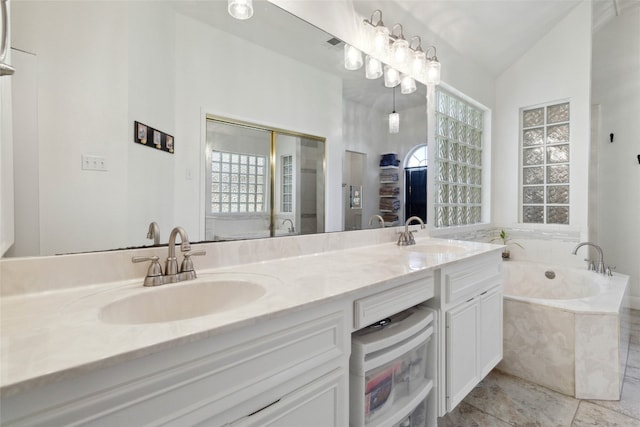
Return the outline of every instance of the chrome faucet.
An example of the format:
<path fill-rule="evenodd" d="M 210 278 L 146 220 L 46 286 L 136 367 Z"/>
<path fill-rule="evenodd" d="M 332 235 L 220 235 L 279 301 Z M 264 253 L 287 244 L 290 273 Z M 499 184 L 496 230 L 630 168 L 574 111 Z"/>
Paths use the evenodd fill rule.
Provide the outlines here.
<path fill-rule="evenodd" d="M 290 227 L 288 228 L 288 232 L 290 233 L 294 233 L 295 231 L 295 229 L 293 221 L 291 219 L 287 218 L 288 219 L 283 220 L 282 225 L 284 225 L 287 221 L 290 223 Z"/>
<path fill-rule="evenodd" d="M 603 251 L 601 247 L 591 242 L 581 242 L 573 249 L 572 254 L 576 255 L 579 248 L 583 246 L 588 245 L 594 247 L 598 253 L 598 260 L 596 265 L 593 264 L 591 261 L 588 269 L 596 271 L 599 273 L 612 275 L 611 270 L 605 267 L 604 260 Z"/>
<path fill-rule="evenodd" d="M 205 255 L 207 251 L 191 251 L 191 246 L 186 232 L 183 228 L 178 226 L 173 229 L 170 234 L 168 248 L 168 256 L 166 262 L 164 274 L 157 256 L 143 257 L 132 257 L 132 262 L 136 263 L 147 261 L 151 261 L 147 274 L 144 281 L 144 286 L 157 286 L 165 284 L 195 279 L 197 277 L 192 263 L 191 256 L 196 256 Z M 181 251 L 183 255 L 183 259 L 179 270 L 175 252 L 176 238 L 179 234 L 181 241 Z"/>
<path fill-rule="evenodd" d="M 150 222 L 149 227 L 147 235 L 147 239 L 153 239 L 154 241 L 154 246 L 158 246 L 160 243 L 160 232 L 158 224 L 155 222 Z"/>
<path fill-rule="evenodd" d="M 380 228 L 384 228 L 385 227 L 385 223 L 383 218 L 382 217 L 382 216 L 375 214 L 370 217 L 368 224 L 371 226 L 374 219 L 377 219 L 380 225 Z"/>
<path fill-rule="evenodd" d="M 412 216 L 406 220 L 405 224 L 405 228 L 404 232 L 400 232 L 397 244 L 400 246 L 415 245 L 415 240 L 413 234 L 409 229 L 409 225 L 413 220 L 417 220 L 420 223 L 421 229 L 425 229 L 425 225 L 421 218 L 417 216 Z"/>

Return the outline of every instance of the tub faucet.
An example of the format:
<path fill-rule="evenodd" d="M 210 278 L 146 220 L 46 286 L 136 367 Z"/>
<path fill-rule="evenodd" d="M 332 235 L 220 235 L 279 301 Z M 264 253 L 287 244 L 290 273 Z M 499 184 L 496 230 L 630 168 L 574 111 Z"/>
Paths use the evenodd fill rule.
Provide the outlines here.
<path fill-rule="evenodd" d="M 385 225 L 384 220 L 381 215 L 372 215 L 369 220 L 368 224 L 371 226 L 374 219 L 377 219 L 380 225 L 380 228 L 384 228 Z"/>
<path fill-rule="evenodd" d="M 397 244 L 400 246 L 415 245 L 415 240 L 413 235 L 411 231 L 409 231 L 409 226 L 412 221 L 416 220 L 420 223 L 421 229 L 425 229 L 425 225 L 421 218 L 417 216 L 412 216 L 406 220 L 405 225 L 405 231 L 400 233 L 399 238 Z"/>
<path fill-rule="evenodd" d="M 148 239 L 153 239 L 154 243 L 154 246 L 158 246 L 160 243 L 160 232 L 158 224 L 155 222 L 151 222 L 149 225 L 147 236 Z"/>
<path fill-rule="evenodd" d="M 282 225 L 283 225 L 287 222 L 291 223 L 290 224 L 290 228 L 289 226 L 288 231 L 290 233 L 294 233 L 295 231 L 295 229 L 293 221 L 290 219 L 288 218 L 283 220 Z"/>
<path fill-rule="evenodd" d="M 603 251 L 601 247 L 591 242 L 580 242 L 573 250 L 571 254 L 576 255 L 579 248 L 583 246 L 588 245 L 594 247 L 598 253 L 598 259 L 597 263 L 594 267 L 594 271 L 603 274 L 607 274 L 607 270 L 604 263 Z M 591 270 L 591 263 L 590 268 Z"/>
<path fill-rule="evenodd" d="M 137 263 L 137 262 L 152 261 L 144 281 L 144 286 L 157 286 L 165 284 L 195 279 L 197 277 L 192 263 L 191 256 L 205 255 L 206 251 L 191 251 L 189 239 L 186 232 L 183 228 L 178 226 L 173 229 L 170 234 L 168 248 L 168 256 L 166 261 L 164 273 L 163 272 L 157 256 L 145 257 L 132 257 L 132 262 Z M 179 270 L 175 251 L 176 239 L 179 234 L 181 241 L 181 251 L 183 255 L 183 259 Z"/>

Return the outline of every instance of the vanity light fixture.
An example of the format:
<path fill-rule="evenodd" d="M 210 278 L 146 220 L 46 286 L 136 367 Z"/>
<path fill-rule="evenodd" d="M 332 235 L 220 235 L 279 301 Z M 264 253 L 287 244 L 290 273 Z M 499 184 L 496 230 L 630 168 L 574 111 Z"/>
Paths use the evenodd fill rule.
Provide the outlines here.
<path fill-rule="evenodd" d="M 439 85 L 441 66 L 437 58 L 435 46 L 430 46 L 424 51 L 421 45 L 421 38 L 417 36 L 412 37 L 408 43 L 404 36 L 402 24 L 394 24 L 391 34 L 382 22 L 382 12 L 377 8 L 372 14 L 370 19 L 363 21 L 368 30 L 371 59 L 385 62 L 388 58 L 395 69 L 390 66 L 384 66 L 385 82 L 386 87 L 393 87 L 400 82 L 398 69 L 408 73 L 414 80 L 419 79 L 429 85 Z M 378 78 L 369 76 L 375 74 L 367 72 L 368 78 Z M 367 57 L 367 70 L 369 67 L 369 57 Z M 398 74 L 396 83 L 394 71 Z M 388 69 L 392 75 L 387 76 Z M 432 48 L 433 54 L 429 56 Z"/>
<path fill-rule="evenodd" d="M 382 63 L 377 59 L 368 55 L 367 55 L 365 59 L 365 77 L 368 79 L 377 79 L 383 75 L 383 70 Z"/>
<path fill-rule="evenodd" d="M 400 72 L 394 68 L 388 65 L 384 65 L 384 83 L 386 87 L 393 87 L 397 86 L 400 82 Z"/>
<path fill-rule="evenodd" d="M 345 68 L 348 70 L 357 70 L 361 68 L 363 64 L 362 52 L 361 52 L 356 48 L 348 44 L 345 44 L 344 49 L 344 56 Z"/>
<path fill-rule="evenodd" d="M 365 23 L 372 27 L 370 31 L 370 47 L 373 54 L 377 57 L 382 59 L 386 58 L 389 52 L 389 30 L 384 25 L 382 21 L 382 12 L 378 9 L 372 13 L 370 20 L 364 20 Z M 375 18 L 376 14 L 378 15 L 376 21 Z"/>
<path fill-rule="evenodd" d="M 228 0 L 228 11 L 231 16 L 239 20 L 245 20 L 251 18 L 253 14 L 253 7 L 252 0 Z"/>
<path fill-rule="evenodd" d="M 393 89 L 393 109 L 392 113 L 389 114 L 389 133 L 394 134 L 400 133 L 399 132 L 399 115 L 395 110 L 395 86 Z"/>
<path fill-rule="evenodd" d="M 426 81 L 427 85 L 438 85 L 440 82 L 441 65 L 438 60 L 436 54 L 436 49 L 434 46 L 430 46 L 427 50 L 428 53 L 433 48 L 433 56 L 427 56 L 426 75 Z"/>

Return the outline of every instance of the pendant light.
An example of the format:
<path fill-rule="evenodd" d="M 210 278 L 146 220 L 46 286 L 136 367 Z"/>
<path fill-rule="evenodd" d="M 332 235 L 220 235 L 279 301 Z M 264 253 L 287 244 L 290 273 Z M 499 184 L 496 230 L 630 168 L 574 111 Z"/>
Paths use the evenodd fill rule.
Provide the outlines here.
<path fill-rule="evenodd" d="M 389 114 L 389 133 L 391 134 L 395 134 L 399 133 L 399 115 L 395 110 L 395 86 L 393 89 L 393 109 L 392 113 Z"/>
<path fill-rule="evenodd" d="M 253 14 L 253 9 L 252 0 L 228 0 L 228 13 L 233 17 L 240 20 L 245 20 L 251 18 Z"/>

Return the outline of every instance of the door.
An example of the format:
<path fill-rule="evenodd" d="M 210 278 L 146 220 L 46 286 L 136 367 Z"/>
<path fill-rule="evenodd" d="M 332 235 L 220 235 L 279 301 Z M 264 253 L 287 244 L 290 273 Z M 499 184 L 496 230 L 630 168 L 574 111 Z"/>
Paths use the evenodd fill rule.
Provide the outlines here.
<path fill-rule="evenodd" d="M 479 335 L 480 349 L 480 363 L 479 361 L 481 379 L 483 378 L 499 363 L 502 358 L 503 346 L 503 329 L 502 306 L 503 300 L 501 288 L 497 288 L 481 294 L 480 299 L 480 331 Z"/>
<path fill-rule="evenodd" d="M 448 413 L 454 409 L 475 386 L 479 382 L 478 365 L 479 344 L 478 335 L 479 306 L 478 301 L 474 298 L 447 312 L 446 317 L 446 326 L 447 330 L 446 339 L 446 366 L 447 376 L 446 391 L 447 401 L 446 408 Z"/>
<path fill-rule="evenodd" d="M 346 151 L 343 167 L 343 177 L 344 181 L 343 186 L 344 226 L 344 231 L 353 230 L 359 230 L 363 228 L 363 205 L 364 173 L 366 166 L 366 154 L 350 151 Z"/>
<path fill-rule="evenodd" d="M 419 216 L 426 224 L 427 220 L 427 166 L 421 166 L 419 167 L 405 168 L 405 220 L 413 216 Z"/>

